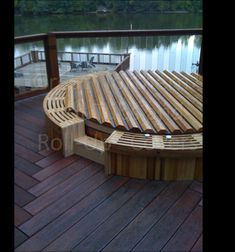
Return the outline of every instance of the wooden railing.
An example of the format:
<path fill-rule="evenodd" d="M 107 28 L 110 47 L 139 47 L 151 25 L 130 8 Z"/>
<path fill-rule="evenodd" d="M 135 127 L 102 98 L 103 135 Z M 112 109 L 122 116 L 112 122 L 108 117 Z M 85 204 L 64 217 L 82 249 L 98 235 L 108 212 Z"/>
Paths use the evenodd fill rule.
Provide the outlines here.
<path fill-rule="evenodd" d="M 55 32 L 31 35 L 27 36 L 15 37 L 15 44 L 27 43 L 32 42 L 39 41 L 43 41 L 45 50 L 45 55 L 46 65 L 48 80 L 49 85 L 48 90 L 58 85 L 60 81 L 58 64 L 57 53 L 57 44 L 56 46 L 57 39 L 64 38 L 83 38 L 106 37 L 133 37 L 138 36 L 142 37 L 151 36 L 171 36 L 178 35 L 176 36 L 183 35 L 202 35 L 202 29 L 196 29 L 167 29 L 155 30 L 157 29 L 151 30 L 114 30 L 92 31 L 77 31 L 59 32 Z M 199 73 L 202 74 L 202 53 L 201 54 L 199 62 L 200 62 L 199 69 Z M 30 96 L 34 95 L 33 90 Z M 202 46 L 201 44 L 201 52 L 202 52 Z"/>
<path fill-rule="evenodd" d="M 14 69 L 18 69 L 22 67 L 31 63 L 32 63 L 32 60 L 31 53 L 29 52 L 24 54 L 20 56 L 19 56 L 14 59 Z"/>
<path fill-rule="evenodd" d="M 92 61 L 96 64 L 102 64 L 117 65 L 121 63 L 125 58 L 126 57 L 130 55 L 128 54 L 114 53 L 101 53 L 81 52 L 60 52 L 59 50 L 58 54 L 58 58 L 60 62 L 66 62 L 77 61 L 79 62 L 84 61 L 88 61 L 90 60 L 93 55 L 94 57 L 94 61 Z M 45 61 L 45 51 L 35 51 L 37 54 L 38 61 Z"/>
<path fill-rule="evenodd" d="M 125 70 L 129 69 L 130 61 L 130 55 L 127 55 L 123 61 L 118 64 L 114 70 L 118 72 L 122 71 L 121 70 L 125 71 Z"/>

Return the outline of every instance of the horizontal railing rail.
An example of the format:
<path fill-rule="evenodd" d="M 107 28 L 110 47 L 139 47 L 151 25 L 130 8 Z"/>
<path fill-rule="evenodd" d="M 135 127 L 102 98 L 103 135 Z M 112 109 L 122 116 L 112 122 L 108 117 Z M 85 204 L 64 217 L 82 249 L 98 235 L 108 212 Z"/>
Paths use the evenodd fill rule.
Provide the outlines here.
<path fill-rule="evenodd" d="M 16 45 L 17 44 L 27 43 L 39 41 L 43 41 L 45 50 L 45 56 L 47 73 L 49 86 L 48 88 L 49 90 L 59 84 L 60 81 L 58 65 L 57 39 L 74 38 L 80 38 L 115 37 L 133 37 L 138 36 L 142 37 L 151 36 L 170 36 L 193 35 L 202 35 L 203 31 L 201 28 L 194 28 L 192 29 L 159 29 L 137 30 L 111 30 L 89 31 L 68 31 L 64 32 L 60 31 L 55 32 L 45 33 L 38 34 L 25 36 L 15 37 L 14 41 Z M 203 57 L 202 56 L 203 46 L 201 43 L 201 50 L 199 64 L 199 74 L 202 74 Z M 123 64 L 128 62 L 128 58 Z M 125 68 L 125 65 L 121 66 Z"/>
<path fill-rule="evenodd" d="M 27 53 L 26 53 L 15 58 L 14 61 L 14 68 L 17 69 L 18 69 L 31 63 L 32 62 L 31 53 L 29 52 Z"/>

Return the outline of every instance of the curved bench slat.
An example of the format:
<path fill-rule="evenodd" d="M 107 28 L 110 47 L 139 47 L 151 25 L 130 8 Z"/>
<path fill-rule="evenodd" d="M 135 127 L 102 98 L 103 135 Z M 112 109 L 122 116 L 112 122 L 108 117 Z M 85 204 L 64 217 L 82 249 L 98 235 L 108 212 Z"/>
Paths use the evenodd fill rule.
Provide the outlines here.
<path fill-rule="evenodd" d="M 106 77 L 109 84 L 110 89 L 111 89 L 113 94 L 115 94 L 114 98 L 118 104 L 121 111 L 127 124 L 130 131 L 140 132 L 139 127 L 133 114 L 134 113 L 131 113 L 118 87 L 111 73 L 107 73 Z"/>
<path fill-rule="evenodd" d="M 183 71 L 181 72 L 182 74 L 183 75 L 187 78 L 191 80 L 193 82 L 197 84 L 198 86 L 202 87 L 202 82 L 198 80 L 198 79 L 194 77 L 190 74 L 187 73 Z"/>
<path fill-rule="evenodd" d="M 180 114 L 180 115 L 184 117 L 191 126 L 197 131 L 198 131 L 202 130 L 202 126 L 200 122 L 187 110 L 186 110 L 180 102 L 174 98 L 174 96 L 166 90 L 160 82 L 158 82 L 159 78 L 157 78 L 155 73 L 151 72 L 149 73 L 146 71 L 141 71 L 141 73 L 145 76 L 155 89 L 159 91 L 164 97 L 165 99 L 169 101 Z M 156 77 L 157 79 L 153 78 Z"/>
<path fill-rule="evenodd" d="M 158 116 L 149 104 L 147 103 L 148 99 L 147 97 L 146 101 L 141 94 L 135 86 L 131 81 L 127 75 L 124 71 L 120 71 L 119 73 L 122 77 L 125 82 L 126 85 L 129 89 L 132 94 L 135 98 L 137 102 L 138 102 L 140 107 L 144 112 L 147 117 L 147 119 L 154 127 L 157 132 L 161 134 L 164 134 L 168 132 L 168 130 L 164 124 L 162 122 Z"/>
<path fill-rule="evenodd" d="M 182 104 L 184 105 L 185 109 L 189 111 L 201 124 L 202 122 L 202 114 L 200 110 L 194 106 L 193 102 L 194 100 L 194 96 L 190 101 L 186 98 L 191 98 L 191 95 L 187 93 L 186 95 L 185 92 L 186 92 L 184 89 L 184 94 L 182 95 L 181 93 L 183 89 L 181 87 L 180 91 L 176 88 L 178 88 L 178 85 L 176 85 L 172 84 L 166 76 L 165 74 L 160 72 L 161 71 L 156 70 L 155 72 L 149 71 L 152 76 L 169 92 L 172 96 Z"/>
<path fill-rule="evenodd" d="M 181 131 L 179 127 L 170 117 L 165 111 L 157 100 L 153 98 L 153 97 L 149 91 L 137 78 L 132 72 L 128 71 L 127 72 L 128 76 L 129 76 L 136 87 L 140 93 L 148 102 L 153 109 L 159 116 L 161 119 L 173 134 L 180 134 L 181 132 Z"/>
<path fill-rule="evenodd" d="M 95 78 L 93 76 L 91 80 L 93 89 L 95 96 L 95 98 L 97 102 L 97 105 L 99 112 L 101 120 L 101 122 L 103 125 L 111 127 L 112 126 L 112 122 L 109 116 L 109 114 L 106 102 L 105 101 L 102 93 L 100 88 L 98 80 Z"/>
<path fill-rule="evenodd" d="M 184 88 L 180 85 L 173 79 L 168 75 L 166 74 L 168 73 L 163 72 L 162 74 L 161 72 L 161 77 L 168 83 L 172 86 L 171 87 L 178 91 L 179 93 L 197 109 L 201 112 L 202 112 L 202 102 L 200 101 L 195 97 L 186 89 Z"/>
<path fill-rule="evenodd" d="M 185 82 L 183 81 L 175 75 L 172 73 L 166 70 L 162 71 L 177 83 L 184 89 L 186 90 L 194 97 L 202 103 L 203 99 L 202 95 L 198 92 Z"/>
<path fill-rule="evenodd" d="M 150 133 L 154 133 L 155 131 L 149 122 L 145 115 L 141 109 L 139 105 L 134 99 L 132 95 L 126 86 L 124 82 L 116 72 L 114 72 L 113 75 L 114 79 L 115 79 L 118 86 L 121 92 L 125 98 L 129 106 L 133 112 L 137 120 L 144 132 Z"/>
<path fill-rule="evenodd" d="M 119 109 L 116 103 L 112 93 L 108 84 L 104 76 L 102 75 L 101 74 L 98 78 L 102 89 L 107 101 L 108 107 L 110 111 L 114 122 L 116 127 L 119 129 L 125 130 L 126 128 L 122 119 L 120 110 Z"/>
<path fill-rule="evenodd" d="M 172 71 L 173 74 L 186 83 L 200 94 L 202 95 L 202 87 L 193 82 L 180 73 L 175 71 Z"/>

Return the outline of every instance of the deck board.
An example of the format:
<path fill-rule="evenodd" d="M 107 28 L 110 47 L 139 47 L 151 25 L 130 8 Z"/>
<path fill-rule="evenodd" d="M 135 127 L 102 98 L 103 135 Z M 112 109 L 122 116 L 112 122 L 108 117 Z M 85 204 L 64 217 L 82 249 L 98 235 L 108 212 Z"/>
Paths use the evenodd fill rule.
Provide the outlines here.
<path fill-rule="evenodd" d="M 202 192 L 202 182 L 198 181 L 188 182 L 164 182 L 133 179 L 117 176 L 105 177 L 103 166 L 80 157 L 76 160 L 64 158 L 61 152 L 56 152 L 50 149 L 37 150 L 35 147 L 38 142 L 38 134 L 45 132 L 42 104 L 44 95 L 40 95 L 35 97 L 15 102 L 17 110 L 17 118 L 21 123 L 15 122 L 15 134 L 19 135 L 16 140 L 15 161 L 15 251 L 68 251 L 80 248 L 86 248 L 91 251 L 95 248 L 103 248 L 107 251 L 128 251 L 133 248 L 137 249 L 145 239 L 151 242 L 151 249 L 160 247 L 169 251 L 174 247 L 192 249 L 192 251 L 202 251 L 202 232 L 201 228 L 202 220 L 201 212 Z M 34 120 L 34 110 L 38 123 L 32 127 L 23 127 L 22 121 L 26 123 L 27 113 L 32 117 L 28 120 Z M 153 239 L 153 230 L 161 231 L 160 236 Z M 36 181 L 37 174 L 47 174 L 40 177 L 41 181 Z M 187 238 L 193 231 L 192 237 Z M 30 145 L 31 141 L 35 144 Z M 113 92 L 115 88 L 109 91 Z M 145 246 L 145 250 L 149 247 Z"/>

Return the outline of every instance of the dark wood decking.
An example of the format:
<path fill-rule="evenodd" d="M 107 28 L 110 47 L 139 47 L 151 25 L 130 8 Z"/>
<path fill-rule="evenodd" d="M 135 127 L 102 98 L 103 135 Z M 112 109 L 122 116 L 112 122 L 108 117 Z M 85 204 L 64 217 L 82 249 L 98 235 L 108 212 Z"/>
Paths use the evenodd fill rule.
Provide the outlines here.
<path fill-rule="evenodd" d="M 137 251 L 202 251 L 202 183 L 198 181 L 188 182 L 166 182 L 131 179 L 125 177 L 113 176 L 106 177 L 102 166 L 76 155 L 64 158 L 61 153 L 45 149 L 39 150 L 38 142 L 39 134 L 46 134 L 42 104 L 44 96 L 41 95 L 33 98 L 15 102 L 15 245 L 16 251 L 126 251 L 132 250 Z"/>

